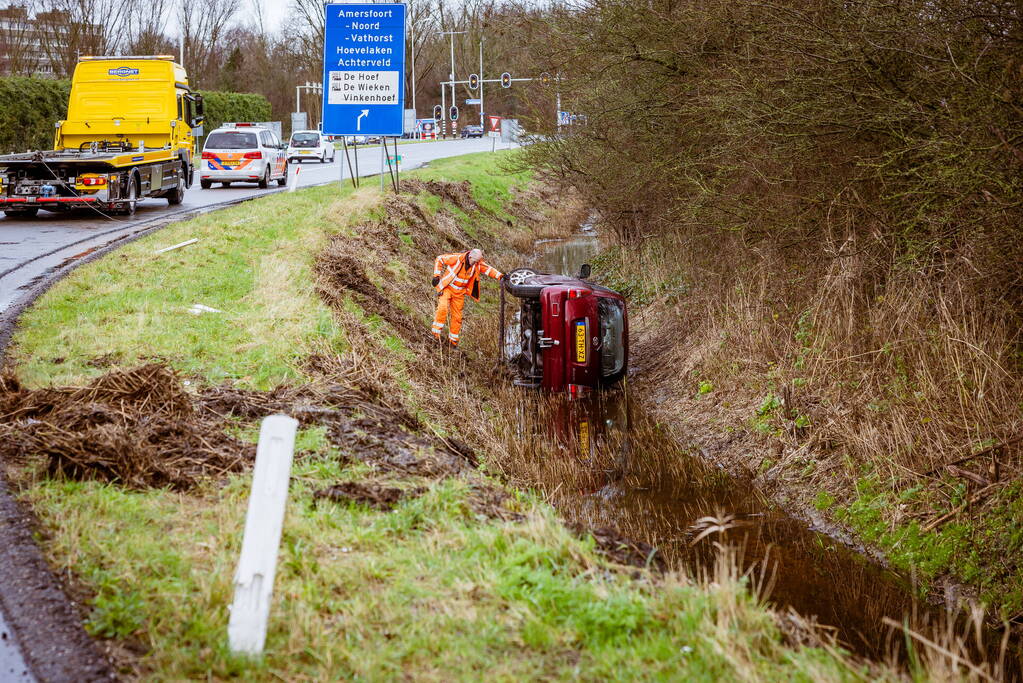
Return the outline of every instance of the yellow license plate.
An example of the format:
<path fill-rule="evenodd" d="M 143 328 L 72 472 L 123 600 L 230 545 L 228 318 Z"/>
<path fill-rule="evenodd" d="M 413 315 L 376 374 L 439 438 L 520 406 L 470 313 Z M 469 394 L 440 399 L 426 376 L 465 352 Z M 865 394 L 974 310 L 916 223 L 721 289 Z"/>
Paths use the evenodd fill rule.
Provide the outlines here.
<path fill-rule="evenodd" d="M 583 454 L 589 454 L 590 450 L 590 445 L 589 426 L 588 421 L 582 420 L 579 424 L 579 440 L 581 452 Z"/>
<path fill-rule="evenodd" d="M 575 336 L 576 358 L 576 363 L 586 363 L 587 346 L 586 342 L 587 334 L 585 321 L 580 321 L 575 323 Z"/>

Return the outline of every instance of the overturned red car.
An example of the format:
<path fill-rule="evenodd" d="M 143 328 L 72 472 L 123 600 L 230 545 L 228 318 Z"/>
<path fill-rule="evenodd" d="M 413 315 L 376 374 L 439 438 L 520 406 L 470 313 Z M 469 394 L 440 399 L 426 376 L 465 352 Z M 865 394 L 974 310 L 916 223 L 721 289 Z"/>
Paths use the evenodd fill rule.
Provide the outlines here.
<path fill-rule="evenodd" d="M 503 281 L 505 290 L 522 301 L 517 326 L 512 326 L 512 340 L 505 339 L 505 347 L 518 374 L 515 383 L 522 386 L 572 392 L 609 386 L 618 382 L 626 375 L 628 363 L 628 325 L 626 301 L 620 293 L 585 280 L 590 276 L 590 265 L 584 265 L 577 277 L 541 273 L 528 268 L 518 268 L 508 273 Z"/>

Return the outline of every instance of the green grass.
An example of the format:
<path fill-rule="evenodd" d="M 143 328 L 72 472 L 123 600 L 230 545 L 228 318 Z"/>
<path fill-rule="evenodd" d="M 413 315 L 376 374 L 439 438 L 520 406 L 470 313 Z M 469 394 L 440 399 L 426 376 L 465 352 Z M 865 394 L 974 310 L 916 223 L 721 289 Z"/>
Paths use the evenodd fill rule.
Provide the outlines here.
<path fill-rule="evenodd" d="M 265 656 L 256 662 L 231 656 L 226 647 L 226 625 L 251 476 L 240 474 L 184 494 L 165 490 L 132 491 L 113 485 L 52 479 L 21 470 L 22 494 L 41 521 L 46 555 L 62 575 L 72 576 L 86 597 L 86 628 L 96 636 L 121 640 L 148 654 L 127 664 L 148 681 L 235 677 L 245 680 L 524 680 L 858 680 L 867 675 L 838 653 L 786 646 L 770 612 L 757 603 L 727 560 L 709 581 L 695 581 L 677 574 L 658 579 L 611 565 L 594 550 L 593 541 L 569 533 L 545 502 L 517 491 L 505 506 L 526 517 L 517 523 L 488 519 L 474 511 L 469 483 L 462 479 L 430 480 L 389 475 L 352 462 L 343 444 L 331 444 L 323 427 L 300 430 Z M 112 352 L 123 366 L 156 356 L 204 383 L 232 380 L 255 389 L 304 381 L 302 363 L 310 351 L 345 352 L 355 335 L 373 342 L 382 367 L 393 373 L 411 411 L 428 418 L 412 392 L 423 379 L 409 376 L 410 350 L 382 319 L 367 314 L 350 298 L 336 317 L 317 299 L 312 286 L 312 258 L 333 231 L 356 235 L 354 225 L 382 212 L 372 188 L 356 193 L 333 186 L 275 195 L 168 228 L 80 269 L 52 289 L 24 317 L 14 345 L 18 373 L 32 385 L 77 383 L 101 372 L 87 361 Z M 529 176 L 496 172 L 494 154 L 434 161 L 420 178 L 473 181 L 475 199 L 498 219 L 460 216 L 478 231 L 501 230 L 503 205 Z M 425 486 L 428 492 L 381 513 L 360 505 L 314 501 L 313 491 L 339 480 L 371 481 L 403 488 Z M 396 285 L 419 276 L 394 263 L 382 261 Z M 199 236 L 199 244 L 156 257 L 154 248 Z M 240 439 L 256 440 L 256 426 L 240 422 L 230 428 Z M 225 312 L 193 316 L 186 311 L 196 302 Z"/>
<path fill-rule="evenodd" d="M 646 583 L 604 569 L 590 542 L 571 537 L 543 504 L 524 496 L 517 504 L 529 517 L 520 524 L 480 521 L 467 504 L 466 485 L 456 479 L 437 484 L 423 497 L 401 503 L 393 512 L 374 512 L 362 506 L 314 502 L 310 493 L 317 485 L 366 474 L 358 470 L 343 470 L 327 455 L 299 460 L 288 506 L 265 657 L 259 663 L 232 657 L 226 646 L 226 623 L 250 477 L 236 476 L 223 489 L 190 496 L 161 491 L 139 493 L 96 483 L 43 481 L 27 497 L 49 519 L 50 551 L 61 571 L 73 571 L 94 594 L 86 627 L 95 635 L 139 640 L 151 652 L 144 661 L 147 680 L 240 676 L 248 680 L 348 679 L 387 680 L 409 676 L 418 680 L 517 680 L 539 678 L 706 680 L 733 678 L 748 666 L 767 680 L 853 678 L 854 670 L 819 650 L 787 650 L 771 618 L 735 582 L 706 587 L 686 582 Z"/>
<path fill-rule="evenodd" d="M 924 530 L 924 522 L 913 520 L 896 523 L 890 521 L 900 506 L 916 501 L 938 514 L 949 511 L 960 504 L 954 490 L 949 498 L 940 498 L 931 490 L 921 502 L 921 488 L 916 487 L 895 493 L 894 488 L 872 477 L 864 477 L 857 482 L 854 495 L 846 505 L 834 505 L 835 497 L 823 492 L 818 495 L 816 503 L 829 503 L 818 509 L 827 510 L 838 521 L 848 525 L 864 539 L 882 550 L 894 566 L 905 571 L 913 571 L 924 589 L 937 577 L 946 575 L 977 587 L 982 601 L 998 610 L 1003 618 L 1009 618 L 1023 611 L 1023 570 L 1005 558 L 1017 557 L 1023 549 L 1023 485 L 1017 483 L 998 494 L 992 508 L 979 519 L 967 516 L 953 518 L 931 530 Z"/>

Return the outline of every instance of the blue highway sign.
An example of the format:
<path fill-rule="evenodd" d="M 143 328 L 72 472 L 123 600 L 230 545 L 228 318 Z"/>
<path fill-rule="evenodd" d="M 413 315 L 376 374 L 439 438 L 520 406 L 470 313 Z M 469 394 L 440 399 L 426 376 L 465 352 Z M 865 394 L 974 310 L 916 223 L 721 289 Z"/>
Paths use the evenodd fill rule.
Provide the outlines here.
<path fill-rule="evenodd" d="M 363 135 L 402 136 L 403 130 L 406 4 L 331 3 L 325 5 L 326 25 L 324 48 L 323 105 L 323 133 L 329 135 Z"/>

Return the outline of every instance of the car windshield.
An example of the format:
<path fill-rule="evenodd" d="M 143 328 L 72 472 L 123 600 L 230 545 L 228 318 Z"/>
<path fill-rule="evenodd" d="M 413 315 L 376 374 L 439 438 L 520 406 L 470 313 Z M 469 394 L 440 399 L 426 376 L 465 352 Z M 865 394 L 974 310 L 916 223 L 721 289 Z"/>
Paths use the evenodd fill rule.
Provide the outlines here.
<path fill-rule="evenodd" d="M 224 131 L 226 132 L 213 132 L 207 139 L 203 149 L 216 149 L 220 150 L 243 149 L 253 149 L 258 147 L 255 133 L 247 132 Z"/>
<path fill-rule="evenodd" d="M 606 297 L 600 297 L 598 307 L 600 317 L 601 339 L 601 367 L 602 375 L 606 377 L 614 375 L 620 372 L 624 366 L 625 360 L 624 333 L 624 307 L 620 301 Z"/>
<path fill-rule="evenodd" d="M 315 133 L 297 133 L 292 136 L 291 143 L 293 147 L 317 147 L 319 144 L 319 135 Z"/>

